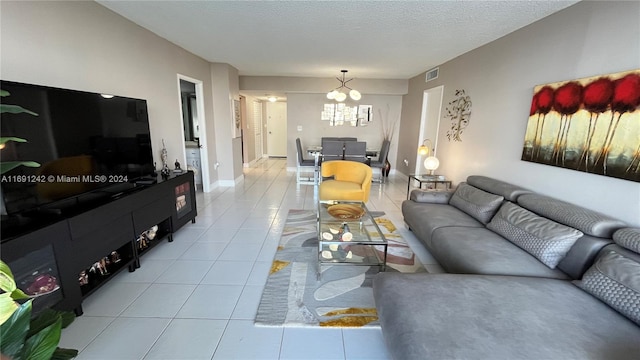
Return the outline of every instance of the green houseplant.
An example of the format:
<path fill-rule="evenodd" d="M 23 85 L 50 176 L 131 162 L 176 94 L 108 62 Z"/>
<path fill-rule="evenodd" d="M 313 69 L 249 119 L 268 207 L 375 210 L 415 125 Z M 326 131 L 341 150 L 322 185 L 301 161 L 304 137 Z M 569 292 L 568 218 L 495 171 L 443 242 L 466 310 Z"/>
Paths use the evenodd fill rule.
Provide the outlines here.
<path fill-rule="evenodd" d="M 4 162 L 0 161 L 0 175 L 5 173 L 19 166 L 38 167 L 41 165 L 37 162 L 31 161 L 16 161 Z M 0 103 L 0 114 L 8 113 L 13 114 L 27 113 L 34 116 L 38 116 L 38 114 L 32 111 L 26 109 L 18 105 L 15 105 Z M 16 137 L 0 137 L 0 149 L 4 148 L 8 142 L 27 142 L 27 140 L 22 138 Z M 1 90 L 0 88 L 0 97 L 6 97 L 10 95 L 9 91 Z"/>
<path fill-rule="evenodd" d="M 36 317 L 32 319 L 32 303 L 33 299 L 17 287 L 12 272 L 6 263 L 0 261 L 0 306 L 0 351 L 2 359 L 23 360 L 46 360 L 53 359 L 58 360 L 71 359 L 77 356 L 77 350 L 59 348 L 58 345 L 62 329 L 68 326 L 75 318 L 74 313 L 56 311 L 51 309 L 44 310 Z"/>

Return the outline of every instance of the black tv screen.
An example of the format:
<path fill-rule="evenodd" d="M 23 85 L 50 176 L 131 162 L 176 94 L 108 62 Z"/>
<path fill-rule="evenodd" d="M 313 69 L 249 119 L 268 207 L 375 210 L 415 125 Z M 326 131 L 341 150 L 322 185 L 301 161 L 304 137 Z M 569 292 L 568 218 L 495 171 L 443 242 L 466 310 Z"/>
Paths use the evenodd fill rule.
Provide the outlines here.
<path fill-rule="evenodd" d="M 6 212 L 13 214 L 46 207 L 80 195 L 116 187 L 126 187 L 142 176 L 155 175 L 146 100 L 4 81 L 0 81 L 2 109 L 0 135 L 5 145 L 0 151 L 0 160 L 2 164 L 2 195 Z"/>

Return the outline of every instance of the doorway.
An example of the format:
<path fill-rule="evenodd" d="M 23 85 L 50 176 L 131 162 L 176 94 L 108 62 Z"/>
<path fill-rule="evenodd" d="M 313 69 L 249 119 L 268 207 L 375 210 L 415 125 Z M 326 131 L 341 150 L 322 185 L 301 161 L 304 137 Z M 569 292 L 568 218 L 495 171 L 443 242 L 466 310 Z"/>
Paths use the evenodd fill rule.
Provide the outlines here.
<path fill-rule="evenodd" d="M 286 158 L 287 152 L 287 104 L 284 102 L 268 102 L 266 106 L 267 117 L 266 115 L 267 123 L 267 153 L 269 157 L 281 157 Z"/>
<path fill-rule="evenodd" d="M 194 171 L 196 189 L 205 192 L 211 191 L 210 186 L 207 149 L 206 126 L 204 111 L 204 105 L 203 86 L 202 81 L 178 74 L 179 103 L 181 110 L 182 128 L 182 143 L 185 150 L 185 165 L 182 169 Z"/>
<path fill-rule="evenodd" d="M 431 140 L 433 153 L 426 156 L 436 156 L 438 135 L 439 131 L 439 125 L 442 107 L 443 94 L 444 86 L 438 86 L 424 91 L 420 128 L 418 143 L 418 148 L 427 139 Z M 426 157 L 418 154 L 416 158 L 415 174 L 419 174 L 424 172 L 423 162 Z"/>

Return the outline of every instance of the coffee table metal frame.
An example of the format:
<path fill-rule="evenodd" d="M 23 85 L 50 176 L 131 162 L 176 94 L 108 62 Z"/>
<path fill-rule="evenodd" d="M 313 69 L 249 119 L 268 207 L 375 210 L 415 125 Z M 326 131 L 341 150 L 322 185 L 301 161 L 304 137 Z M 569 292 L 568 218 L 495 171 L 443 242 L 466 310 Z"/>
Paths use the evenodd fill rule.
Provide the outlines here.
<path fill-rule="evenodd" d="M 322 266 L 327 264 L 336 265 L 379 266 L 381 271 L 385 271 L 387 258 L 388 242 L 374 219 L 364 203 L 351 201 L 323 201 L 318 202 L 317 221 L 318 251 L 318 280 L 321 280 Z M 359 219 L 355 220 L 335 218 L 328 213 L 328 207 L 337 204 L 353 204 L 361 206 L 366 213 Z M 331 229 L 338 230 L 346 223 L 353 237 L 350 241 L 342 241 L 340 234 L 332 234 Z M 329 251 L 333 256 L 329 259 L 323 257 L 323 251 Z M 322 234 L 326 232 L 333 236 L 332 240 L 325 239 Z M 347 257 L 348 251 L 352 251 L 352 258 Z"/>

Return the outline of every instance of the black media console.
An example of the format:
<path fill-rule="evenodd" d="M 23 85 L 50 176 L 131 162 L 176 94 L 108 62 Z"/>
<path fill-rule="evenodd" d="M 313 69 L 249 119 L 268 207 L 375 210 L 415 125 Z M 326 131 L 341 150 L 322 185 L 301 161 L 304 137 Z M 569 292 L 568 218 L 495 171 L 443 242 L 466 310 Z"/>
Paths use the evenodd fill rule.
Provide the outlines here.
<path fill-rule="evenodd" d="M 165 179 L 159 177 L 133 184 L 127 183 L 80 196 L 57 208 L 49 208 L 17 218 L 2 220 L 1 258 L 12 270 L 18 286 L 28 294 L 35 296 L 33 304 L 34 314 L 48 307 L 64 310 L 75 311 L 77 315 L 82 315 L 82 300 L 88 296 L 119 272 L 125 269 L 133 271 L 140 266 L 140 257 L 150 249 L 165 239 L 171 242 L 173 233 L 190 221 L 194 222 L 197 214 L 193 172 L 184 172 Z"/>

